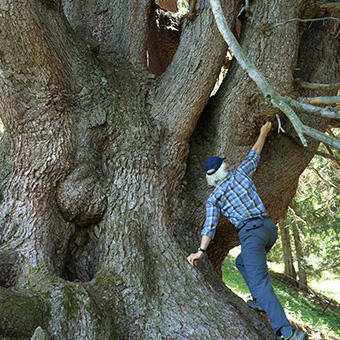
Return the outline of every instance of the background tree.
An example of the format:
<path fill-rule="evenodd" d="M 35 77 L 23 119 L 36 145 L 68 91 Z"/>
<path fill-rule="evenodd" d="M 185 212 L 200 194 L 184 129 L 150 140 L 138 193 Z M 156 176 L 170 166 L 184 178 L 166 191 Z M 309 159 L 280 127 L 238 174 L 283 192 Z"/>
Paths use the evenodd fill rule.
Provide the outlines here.
<path fill-rule="evenodd" d="M 307 264 L 307 274 L 316 278 L 320 278 L 324 273 L 331 272 L 338 276 L 338 251 L 339 233 L 338 229 L 339 221 L 339 204 L 338 200 L 339 184 L 339 165 L 334 161 L 317 155 L 313 159 L 300 178 L 298 189 L 293 201 L 294 210 L 289 209 L 286 220 L 279 224 L 289 230 L 293 224 L 297 225 L 302 235 L 303 241 L 303 251 Z M 278 260 L 278 253 L 272 258 Z M 320 151 L 324 148 L 320 146 Z M 281 250 L 277 249 L 280 254 Z"/>
<path fill-rule="evenodd" d="M 298 276 L 298 284 L 300 289 L 306 291 L 308 290 L 307 276 L 306 271 L 306 263 L 304 254 L 301 241 L 300 232 L 298 228 L 298 226 L 296 222 L 296 218 L 295 214 L 291 208 L 290 208 L 294 215 L 294 222 L 295 222 L 292 227 L 293 231 L 296 258 L 297 262 L 299 278 Z"/>
<path fill-rule="evenodd" d="M 339 276 L 339 258 L 338 254 L 339 232 L 338 228 L 339 222 L 339 204 L 338 200 L 339 184 L 339 166 L 338 162 L 319 155 L 316 155 L 300 177 L 298 189 L 289 209 L 286 219 L 279 222 L 281 237 L 281 245 L 278 241 L 270 255 L 270 261 L 281 262 L 282 255 L 291 257 L 298 262 L 297 256 L 299 251 L 302 258 L 303 266 L 307 282 L 312 280 L 317 281 L 325 277 L 330 278 Z M 300 248 L 297 252 L 294 247 L 290 247 L 286 239 L 292 235 L 294 228 L 299 229 L 299 235 L 302 241 L 298 246 Z M 285 261 L 285 273 L 286 277 L 294 278 L 289 271 L 290 266 L 289 261 Z M 320 145 L 318 152 L 324 151 L 324 145 Z M 338 157 L 338 151 L 333 154 Z"/>
<path fill-rule="evenodd" d="M 155 339 L 161 337 L 171 339 L 275 339 L 274 335 L 264 318 L 249 310 L 243 302 L 226 288 L 218 277 L 223 259 L 238 240 L 233 227 L 222 218 L 207 260 L 194 270 L 186 263 L 186 254 L 196 247 L 204 217 L 204 202 L 209 193 L 202 169 L 205 158 L 212 154 L 227 154 L 230 167 L 235 167 L 248 152 L 258 133 L 258 127 L 267 119 L 273 120 L 278 110 L 267 104 L 251 79 L 233 62 L 223 83 L 215 96 L 209 98 L 228 50 L 217 29 L 208 2 L 197 0 L 195 9 L 179 22 L 181 34 L 173 34 L 173 26 L 159 24 L 163 15 L 153 1 L 70 1 L 17 1 L 3 0 L 0 4 L 0 113 L 6 132 L 1 140 L 1 167 L 8 170 L 1 173 L 1 183 L 0 233 L 1 237 L 0 260 L 0 334 L 6 338 L 25 339 L 42 329 L 50 339 Z M 243 24 L 239 42 L 250 59 L 279 93 L 307 97 L 309 91 L 296 85 L 295 79 L 330 84 L 339 79 L 337 21 L 325 20 L 308 24 L 291 18 L 311 18 L 330 14 L 312 0 L 256 2 L 238 19 L 242 3 L 236 0 L 222 2 L 228 25 L 233 28 L 237 19 Z M 273 133 L 266 146 L 254 181 L 274 221 L 283 216 L 295 192 L 299 176 L 313 155 L 284 136 Z M 300 118 L 307 124 L 323 131 L 331 121 L 301 114 Z M 291 134 L 295 131 L 283 117 L 284 129 Z M 265 27 L 287 21 L 268 31 Z M 309 148 L 316 148 L 318 142 L 310 141 Z M 173 55 L 164 62 L 163 55 Z"/>
<path fill-rule="evenodd" d="M 281 220 L 278 224 L 279 229 L 280 233 L 282 248 L 282 253 L 280 250 L 280 255 L 283 253 L 284 267 L 284 274 L 288 281 L 289 280 L 295 287 L 296 283 L 296 271 L 294 265 L 294 260 L 292 252 L 291 241 L 289 229 L 289 227 L 285 225 L 286 224 L 282 221 Z M 280 257 L 279 255 L 279 260 L 281 257 L 281 255 Z"/>

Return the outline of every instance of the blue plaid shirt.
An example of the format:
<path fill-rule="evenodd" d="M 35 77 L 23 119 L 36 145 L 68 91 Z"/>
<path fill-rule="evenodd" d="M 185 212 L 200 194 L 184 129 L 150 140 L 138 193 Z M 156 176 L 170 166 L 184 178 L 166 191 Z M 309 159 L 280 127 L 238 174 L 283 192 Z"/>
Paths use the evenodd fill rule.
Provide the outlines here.
<path fill-rule="evenodd" d="M 229 219 L 229 220 L 236 228 L 240 228 L 246 220 L 256 217 L 267 216 L 266 210 L 257 192 L 252 179 L 253 174 L 257 167 L 260 157 L 255 151 L 251 150 L 242 163 L 234 171 L 230 171 L 225 179 L 219 182 L 209 197 L 206 203 L 206 219 L 202 234 L 214 239 L 220 212 Z"/>

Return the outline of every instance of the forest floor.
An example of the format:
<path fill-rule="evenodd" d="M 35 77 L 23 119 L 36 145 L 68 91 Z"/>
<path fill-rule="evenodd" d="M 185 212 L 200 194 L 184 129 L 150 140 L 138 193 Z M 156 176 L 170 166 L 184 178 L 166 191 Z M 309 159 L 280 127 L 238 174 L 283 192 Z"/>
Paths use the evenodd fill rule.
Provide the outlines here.
<path fill-rule="evenodd" d="M 277 269 L 275 265 L 268 264 L 273 288 L 286 313 L 289 320 L 294 327 L 303 330 L 309 334 L 309 340 L 340 340 L 340 304 L 337 300 L 339 295 L 334 292 L 335 283 L 330 280 L 327 282 L 323 279 L 322 290 L 316 290 L 315 286 L 306 293 L 294 287 L 286 282 L 282 273 L 272 270 Z M 224 263 L 222 270 L 223 280 L 228 287 L 236 294 L 246 301 L 251 297 L 248 289 L 241 275 L 238 271 L 234 263 L 239 250 L 237 248 L 229 254 Z M 327 286 L 330 290 L 330 295 L 327 294 Z"/>

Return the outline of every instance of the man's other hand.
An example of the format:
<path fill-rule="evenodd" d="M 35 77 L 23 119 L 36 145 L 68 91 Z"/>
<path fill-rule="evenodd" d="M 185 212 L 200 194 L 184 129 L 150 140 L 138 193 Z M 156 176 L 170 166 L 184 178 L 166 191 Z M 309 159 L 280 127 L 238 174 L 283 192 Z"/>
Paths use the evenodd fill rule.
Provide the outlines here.
<path fill-rule="evenodd" d="M 202 253 L 204 252 L 199 251 L 198 252 L 190 254 L 187 258 L 187 261 L 193 266 L 194 266 L 196 262 L 202 259 L 204 254 Z"/>

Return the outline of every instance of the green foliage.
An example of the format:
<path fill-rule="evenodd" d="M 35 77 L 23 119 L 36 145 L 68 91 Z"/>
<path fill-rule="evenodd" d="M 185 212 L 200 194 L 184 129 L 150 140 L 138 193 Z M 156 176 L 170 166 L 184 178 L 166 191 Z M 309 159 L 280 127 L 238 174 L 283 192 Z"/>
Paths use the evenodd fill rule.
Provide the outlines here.
<path fill-rule="evenodd" d="M 291 287 L 284 284 L 278 279 L 275 276 L 275 272 L 270 272 L 271 279 L 274 290 L 287 315 L 288 319 L 293 322 L 307 328 L 311 328 L 316 331 L 326 333 L 329 335 L 335 335 L 340 334 L 340 316 L 339 311 L 327 309 L 324 313 L 324 307 L 313 301 L 313 296 L 305 295 Z M 234 264 L 234 258 L 229 255 L 225 260 L 222 269 L 222 278 L 226 285 L 236 294 L 242 297 L 245 301 L 250 298 L 250 293 L 241 275 L 238 271 Z"/>
<path fill-rule="evenodd" d="M 4 130 L 4 128 L 3 124 L 0 118 L 0 138 L 3 134 Z"/>
<path fill-rule="evenodd" d="M 340 170 L 334 161 L 320 156 L 315 156 L 308 167 L 301 175 L 297 192 L 291 204 L 292 209 L 295 213 L 295 220 L 292 212 L 288 211 L 286 220 L 283 223 L 291 229 L 296 223 L 299 229 L 305 258 L 307 265 L 306 271 L 309 277 L 321 279 L 324 273 L 329 272 L 336 275 L 340 275 L 339 258 L 339 242 L 340 208 L 339 191 L 335 187 L 340 188 Z M 282 246 L 279 240 L 269 255 L 270 261 L 282 262 Z M 292 247 L 294 248 L 293 236 L 291 232 Z M 321 179 L 317 173 L 323 177 L 328 183 Z M 338 151 L 336 155 L 339 159 L 340 154 Z"/>

